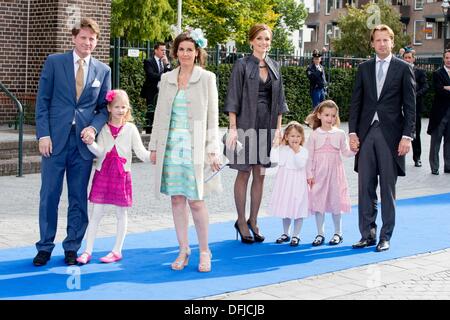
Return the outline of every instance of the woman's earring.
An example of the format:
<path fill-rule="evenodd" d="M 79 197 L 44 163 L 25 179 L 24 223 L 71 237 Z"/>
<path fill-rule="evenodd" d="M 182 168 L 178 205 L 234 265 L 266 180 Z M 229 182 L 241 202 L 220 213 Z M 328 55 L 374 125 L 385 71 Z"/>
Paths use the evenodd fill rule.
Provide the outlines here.
<path fill-rule="evenodd" d="M 253 46 L 254 45 L 250 44 L 250 48 L 253 52 Z"/>
<path fill-rule="evenodd" d="M 266 52 L 269 53 L 271 49 L 271 46 L 268 47 Z"/>

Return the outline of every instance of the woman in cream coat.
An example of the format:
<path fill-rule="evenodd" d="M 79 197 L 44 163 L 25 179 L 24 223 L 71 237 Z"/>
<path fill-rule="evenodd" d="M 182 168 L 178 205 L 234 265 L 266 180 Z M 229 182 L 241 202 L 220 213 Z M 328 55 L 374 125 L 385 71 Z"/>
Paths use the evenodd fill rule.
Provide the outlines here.
<path fill-rule="evenodd" d="M 197 233 L 200 252 L 200 261 L 198 267 L 199 272 L 209 272 L 211 268 L 211 255 L 208 244 L 208 213 L 203 197 L 212 191 L 220 191 L 220 179 L 219 174 L 205 184 L 205 179 L 220 167 L 218 156 L 220 152 L 218 136 L 218 95 L 215 75 L 196 65 L 197 60 L 203 65 L 206 54 L 202 47 L 207 45 L 201 30 L 197 29 L 193 31 L 182 33 L 175 39 L 172 54 L 179 62 L 179 67 L 170 72 L 163 74 L 160 84 L 159 93 L 149 148 L 151 152 L 151 160 L 156 166 L 156 194 L 163 193 L 170 196 L 175 227 L 180 249 L 178 257 L 171 265 L 172 270 L 182 270 L 188 263 L 191 252 L 188 240 L 188 205 L 191 210 Z"/>

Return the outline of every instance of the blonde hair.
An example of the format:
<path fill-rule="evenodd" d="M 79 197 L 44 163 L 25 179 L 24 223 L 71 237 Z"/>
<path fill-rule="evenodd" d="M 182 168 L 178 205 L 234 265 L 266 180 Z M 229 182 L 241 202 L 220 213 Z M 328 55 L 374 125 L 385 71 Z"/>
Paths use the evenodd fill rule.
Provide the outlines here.
<path fill-rule="evenodd" d="M 325 100 L 319 104 L 310 115 L 308 115 L 305 121 L 308 125 L 310 127 L 314 130 L 322 126 L 321 120 L 318 118 L 318 114 L 321 114 L 325 108 L 332 108 L 336 109 L 336 120 L 335 127 L 339 127 L 340 123 L 339 113 L 339 109 L 336 103 L 332 100 Z"/>
<path fill-rule="evenodd" d="M 132 108 L 131 108 L 128 95 L 124 90 L 120 89 L 114 89 L 110 91 L 114 93 L 114 97 L 112 101 L 108 102 L 108 107 L 109 119 L 111 119 L 109 108 L 113 106 L 118 100 L 122 100 L 128 108 L 127 112 L 124 116 L 124 122 L 131 122 L 134 120 L 132 116 Z"/>
<path fill-rule="evenodd" d="M 387 31 L 392 41 L 394 41 L 394 33 L 392 29 L 388 26 L 384 24 L 381 24 L 374 27 L 371 32 L 371 41 L 372 43 L 374 39 L 374 35 L 376 31 Z"/>
<path fill-rule="evenodd" d="M 284 131 L 282 142 L 283 144 L 288 145 L 287 137 L 291 131 L 295 129 L 301 135 L 302 139 L 300 143 L 300 145 L 304 146 L 303 145 L 305 141 L 304 129 L 300 123 L 296 121 L 292 121 L 288 123 Z"/>

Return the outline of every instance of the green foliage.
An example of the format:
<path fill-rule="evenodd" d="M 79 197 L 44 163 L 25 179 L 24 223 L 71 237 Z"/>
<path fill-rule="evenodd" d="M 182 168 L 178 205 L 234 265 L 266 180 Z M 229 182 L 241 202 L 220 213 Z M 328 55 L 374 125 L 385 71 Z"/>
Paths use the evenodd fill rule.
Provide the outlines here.
<path fill-rule="evenodd" d="M 359 57 L 367 57 L 374 53 L 373 49 L 370 42 L 370 33 L 372 28 L 376 25 L 380 23 L 388 25 L 394 31 L 395 37 L 395 45 L 394 52 L 396 52 L 402 47 L 410 43 L 410 37 L 403 34 L 403 27 L 400 18 L 400 14 L 388 3 L 382 0 L 374 4 L 369 2 L 360 9 L 351 6 L 347 6 L 348 14 L 339 18 L 338 24 L 341 31 L 341 39 L 332 39 L 332 47 L 333 51 L 342 56 L 347 55 Z"/>
<path fill-rule="evenodd" d="M 309 92 L 309 80 L 307 79 L 305 67 L 291 66 L 281 68 L 282 73 L 285 93 L 289 111 L 283 118 L 283 123 L 295 120 L 303 123 L 307 115 L 311 112 L 312 104 Z M 135 58 L 126 57 L 121 60 L 121 69 L 120 80 L 121 88 L 127 92 L 130 98 L 130 102 L 133 108 L 133 116 L 138 127 L 145 126 L 145 117 L 146 107 L 145 100 L 139 97 L 140 91 L 145 78 L 142 60 Z M 329 85 L 329 94 L 328 98 L 334 100 L 340 108 L 340 117 L 341 121 L 348 121 L 350 102 L 357 69 L 353 68 L 347 69 L 331 68 L 331 82 Z M 228 83 L 232 68 L 232 64 L 220 64 L 219 66 L 213 65 L 207 67 L 207 69 L 215 73 L 217 77 L 219 100 L 219 125 L 225 128 L 228 124 L 228 117 L 223 113 L 224 105 L 227 93 Z M 428 81 L 430 88 L 424 100 L 425 107 L 422 116 L 428 117 L 431 108 L 434 92 L 432 85 L 432 72 L 427 72 Z"/>
<path fill-rule="evenodd" d="M 111 37 L 123 37 L 129 40 L 140 40 L 160 41 L 166 39 L 170 34 L 170 25 L 174 23 L 175 16 L 171 6 L 169 4 L 168 0 L 112 0 L 111 5 Z"/>
<path fill-rule="evenodd" d="M 274 10 L 279 16 L 279 20 L 277 23 L 277 27 L 281 27 L 285 26 L 289 32 L 301 29 L 308 15 L 308 12 L 303 2 L 298 4 L 296 0 L 275 0 L 276 5 Z"/>
<path fill-rule="evenodd" d="M 273 37 L 271 45 L 272 48 L 277 48 L 281 54 L 292 54 L 294 50 L 294 45 L 293 47 L 292 42 L 289 38 L 290 33 L 287 29 L 280 27 L 278 27 L 273 30 Z"/>
<path fill-rule="evenodd" d="M 126 91 L 130 99 L 130 104 L 132 108 L 132 112 L 134 119 L 134 121 L 138 128 L 141 128 L 145 126 L 145 116 L 147 107 L 144 99 L 140 97 L 140 91 L 144 82 L 145 78 L 143 67 L 143 63 L 140 59 L 131 57 L 122 57 L 120 63 L 120 88 Z"/>

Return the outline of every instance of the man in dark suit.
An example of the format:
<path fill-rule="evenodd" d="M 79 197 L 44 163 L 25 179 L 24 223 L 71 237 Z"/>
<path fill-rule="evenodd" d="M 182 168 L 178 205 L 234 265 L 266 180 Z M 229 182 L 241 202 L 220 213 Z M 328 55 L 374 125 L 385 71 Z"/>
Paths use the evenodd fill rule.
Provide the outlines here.
<path fill-rule="evenodd" d="M 413 156 L 413 160 L 416 167 L 422 167 L 421 158 L 421 142 L 420 138 L 421 128 L 421 113 L 423 109 L 423 99 L 429 87 L 427 82 L 427 78 L 426 74 L 424 70 L 418 68 L 414 65 L 415 61 L 415 51 L 409 47 L 404 49 L 403 58 L 404 60 L 412 65 L 415 77 L 416 85 L 416 116 L 415 125 L 416 129 L 415 134 L 415 138 L 412 142 Z"/>
<path fill-rule="evenodd" d="M 307 72 L 307 76 L 310 82 L 310 97 L 311 95 L 313 109 L 315 109 L 319 103 L 325 99 L 325 89 L 327 84 L 325 76 L 325 72 L 323 67 L 321 64 L 321 55 L 318 50 L 314 50 L 312 55 L 313 59 L 312 63 L 308 66 L 306 72 Z"/>
<path fill-rule="evenodd" d="M 154 47 L 154 53 L 152 57 L 148 59 L 144 60 L 144 71 L 146 76 L 145 81 L 141 90 L 140 96 L 146 99 L 147 109 L 146 118 L 147 126 L 145 129 L 147 133 L 151 133 L 151 128 L 153 123 L 154 111 L 156 106 L 156 102 L 158 91 L 159 91 L 158 86 L 159 82 L 161 79 L 161 75 L 171 69 L 169 62 L 166 55 L 166 48 L 164 42 L 157 42 Z"/>
<path fill-rule="evenodd" d="M 375 251 L 383 251 L 388 250 L 395 223 L 395 186 L 398 176 L 405 176 L 405 156 L 411 148 L 411 141 L 414 137 L 415 107 L 415 84 L 413 71 L 411 65 L 402 60 L 395 57 L 391 53 L 394 46 L 394 34 L 391 28 L 385 25 L 379 25 L 371 31 L 371 44 L 376 53 L 376 57 L 359 65 L 352 96 L 349 120 L 349 128 L 350 146 L 353 151 L 358 152 L 355 159 L 355 169 L 358 173 L 358 195 L 359 227 L 361 235 L 361 240 L 354 244 L 352 248 L 362 248 L 376 244 L 377 188 L 379 178 L 380 186 L 382 217 L 383 224 L 380 234 L 380 240 Z"/>
<path fill-rule="evenodd" d="M 433 83 L 435 91 L 434 101 L 432 106 L 427 133 L 431 135 L 430 150 L 429 160 L 432 174 L 437 175 L 439 174 L 439 154 L 442 137 L 444 140 L 444 173 L 450 173 L 450 49 L 445 49 L 443 56 L 444 65 L 433 73 Z"/>
<path fill-rule="evenodd" d="M 109 67 L 91 56 L 91 52 L 95 49 L 100 31 L 98 24 L 92 19 L 84 18 L 72 28 L 73 50 L 67 53 L 50 55 L 45 62 L 40 78 L 36 103 L 36 134 L 39 141 L 39 150 L 42 155 L 41 172 L 41 183 L 39 213 L 40 239 L 36 244 L 38 252 L 32 263 L 36 266 L 45 265 L 50 258 L 54 245 L 58 216 L 58 206 L 63 186 L 64 175 L 66 174 L 68 194 L 67 236 L 63 242 L 66 264 L 71 265 L 76 264 L 77 252 L 80 247 L 88 224 L 87 201 L 87 189 L 94 156 L 87 148 L 85 143 L 91 143 L 106 121 L 108 116 L 105 97 L 107 92 L 111 87 L 111 71 Z"/>

